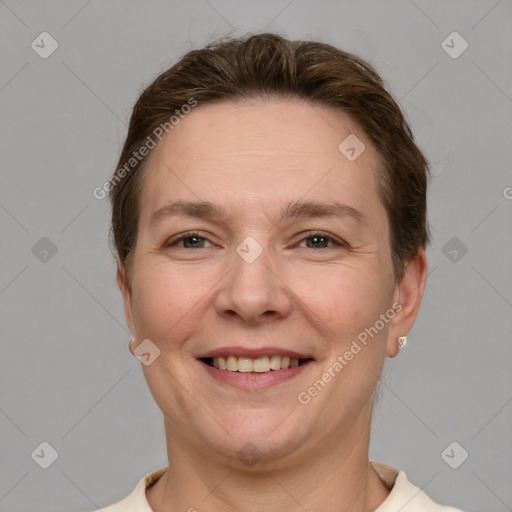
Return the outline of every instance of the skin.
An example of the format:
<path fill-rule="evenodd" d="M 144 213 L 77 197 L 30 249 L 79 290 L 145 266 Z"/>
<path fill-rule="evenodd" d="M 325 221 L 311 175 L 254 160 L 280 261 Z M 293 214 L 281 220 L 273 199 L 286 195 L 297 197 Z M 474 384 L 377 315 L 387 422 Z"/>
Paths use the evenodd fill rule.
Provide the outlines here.
<path fill-rule="evenodd" d="M 130 350 L 148 338 L 160 349 L 160 355 L 150 366 L 142 366 L 149 388 L 164 416 L 169 469 L 145 494 L 155 512 L 195 510 L 204 511 L 372 511 L 390 494 L 367 460 L 373 395 L 385 358 L 398 355 L 397 337 L 408 334 L 418 313 L 428 268 L 423 249 L 407 266 L 403 278 L 397 282 L 391 261 L 388 218 L 377 191 L 378 156 L 367 137 L 353 121 L 338 112 L 297 100 L 256 99 L 235 104 L 226 102 L 195 107 L 152 151 L 140 200 L 141 210 L 130 284 L 126 282 L 124 269 L 120 265 L 117 278 L 124 300 L 126 318 L 135 340 Z M 210 350 L 234 345 L 249 347 L 276 346 L 308 354 L 315 359 L 297 377 L 265 390 L 240 390 L 218 382 L 206 372 L 196 357 Z M 311 387 L 349 348 L 353 340 L 396 303 L 403 308 L 306 406 L 296 396 Z M 279 212 L 294 200 L 341 202 L 360 212 L 367 221 L 361 222 L 347 215 L 325 218 L 298 218 L 279 222 Z M 150 227 L 150 215 L 171 200 L 210 201 L 226 208 L 227 218 L 210 220 L 176 216 L 163 217 Z M 366 144 L 366 150 L 352 163 L 338 150 L 338 145 L 352 132 Z M 253 263 L 247 263 L 235 250 L 247 236 L 253 237 L 264 251 Z M 251 442 L 257 452 L 257 462 L 249 468 L 236 454 Z M 307 232 L 321 229 L 343 246 L 321 238 L 319 249 Z M 176 236 L 195 229 L 201 238 L 167 246 Z"/>

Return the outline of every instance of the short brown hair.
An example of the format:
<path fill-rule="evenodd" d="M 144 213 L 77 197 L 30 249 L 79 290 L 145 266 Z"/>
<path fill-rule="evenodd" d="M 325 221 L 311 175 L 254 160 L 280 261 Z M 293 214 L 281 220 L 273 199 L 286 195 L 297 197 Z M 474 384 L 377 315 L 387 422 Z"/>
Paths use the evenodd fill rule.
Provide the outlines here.
<path fill-rule="evenodd" d="M 217 41 L 201 49 L 188 52 L 180 61 L 157 77 L 143 92 L 134 107 L 125 143 L 114 176 L 116 180 L 110 190 L 112 210 L 111 238 L 120 263 L 129 274 L 130 258 L 135 248 L 139 216 L 139 200 L 147 156 L 134 161 L 133 169 L 127 170 L 126 164 L 147 142 L 159 127 L 169 123 L 169 119 L 192 101 L 200 105 L 224 100 L 233 101 L 258 97 L 265 98 L 270 97 L 297 98 L 342 112 L 358 123 L 372 142 L 381 158 L 382 168 L 379 191 L 390 221 L 390 246 L 396 278 L 402 277 L 406 263 L 416 256 L 418 250 L 428 243 L 428 227 L 426 217 L 426 197 L 428 166 L 426 159 L 415 143 L 412 133 L 398 105 L 384 87 L 383 81 L 373 67 L 360 58 L 324 43 L 309 41 L 291 41 L 275 34 L 265 33 L 244 38 L 231 38 Z M 121 180 L 118 173 L 124 168 Z"/>

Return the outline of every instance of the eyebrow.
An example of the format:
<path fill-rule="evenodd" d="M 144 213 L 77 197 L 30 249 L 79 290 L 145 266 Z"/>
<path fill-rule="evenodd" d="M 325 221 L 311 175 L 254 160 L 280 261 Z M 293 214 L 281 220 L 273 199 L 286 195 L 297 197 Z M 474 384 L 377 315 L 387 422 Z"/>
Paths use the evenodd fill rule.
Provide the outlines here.
<path fill-rule="evenodd" d="M 279 218 L 279 222 L 293 219 L 337 217 L 349 217 L 361 224 L 368 225 L 368 219 L 362 212 L 348 205 L 338 202 L 329 202 L 307 201 L 296 200 L 291 202 L 282 210 Z M 150 226 L 165 217 L 176 216 L 184 216 L 203 219 L 225 219 L 229 216 L 225 209 L 221 206 L 207 201 L 179 201 L 171 201 L 151 214 L 149 221 Z"/>

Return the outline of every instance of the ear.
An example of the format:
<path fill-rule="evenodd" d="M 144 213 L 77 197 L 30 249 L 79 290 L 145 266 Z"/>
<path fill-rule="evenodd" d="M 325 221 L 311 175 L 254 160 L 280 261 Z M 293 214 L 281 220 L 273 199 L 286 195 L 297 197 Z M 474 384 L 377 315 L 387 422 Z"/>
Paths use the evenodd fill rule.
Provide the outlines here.
<path fill-rule="evenodd" d="M 124 308 L 126 321 L 129 328 L 132 333 L 135 333 L 135 324 L 133 320 L 132 305 L 132 300 L 131 291 L 128 285 L 126 278 L 126 273 L 124 268 L 119 263 L 117 270 L 117 274 L 116 279 L 123 298 Z M 131 350 L 131 343 L 130 348 Z"/>
<path fill-rule="evenodd" d="M 428 265 L 426 255 L 424 250 L 420 249 L 415 257 L 407 265 L 403 276 L 399 283 L 397 283 L 394 295 L 394 302 L 401 304 L 401 310 L 397 312 L 395 316 L 391 321 L 388 333 L 387 352 L 387 357 L 395 357 L 398 353 L 399 349 L 397 340 L 401 336 L 406 336 L 411 329 L 417 316 L 421 303 L 426 282 Z"/>

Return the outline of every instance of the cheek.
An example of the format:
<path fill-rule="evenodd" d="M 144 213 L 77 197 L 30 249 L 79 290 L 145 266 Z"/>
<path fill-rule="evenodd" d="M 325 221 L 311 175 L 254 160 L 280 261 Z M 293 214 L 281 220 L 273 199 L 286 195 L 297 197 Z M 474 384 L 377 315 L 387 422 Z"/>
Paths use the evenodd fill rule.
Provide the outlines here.
<path fill-rule="evenodd" d="M 133 298 L 133 313 L 138 335 L 149 338 L 160 344 L 160 348 L 166 348 L 166 342 L 174 347 L 176 341 L 186 337 L 191 328 L 197 325 L 198 320 L 197 315 L 202 310 L 212 290 L 212 285 L 220 279 L 211 269 L 189 269 L 177 268 L 167 261 L 158 261 L 149 257 L 144 261 L 141 257 L 134 277 Z"/>
<path fill-rule="evenodd" d="M 187 293 L 182 293 L 188 289 L 184 284 L 184 278 L 170 273 L 164 266 L 140 264 L 134 277 L 133 296 L 133 303 L 134 319 L 138 330 L 143 336 L 157 340 L 164 336 L 180 318 L 184 316 L 186 312 L 190 307 Z"/>
<path fill-rule="evenodd" d="M 364 328 L 374 324 L 380 314 L 386 311 L 391 293 L 390 282 L 376 269 L 344 265 L 337 268 L 326 269 L 323 273 L 312 273 L 300 283 L 300 288 L 308 297 L 309 303 L 316 313 L 338 338 L 343 340 L 356 335 Z M 307 290 L 317 290 L 313 294 Z"/>

